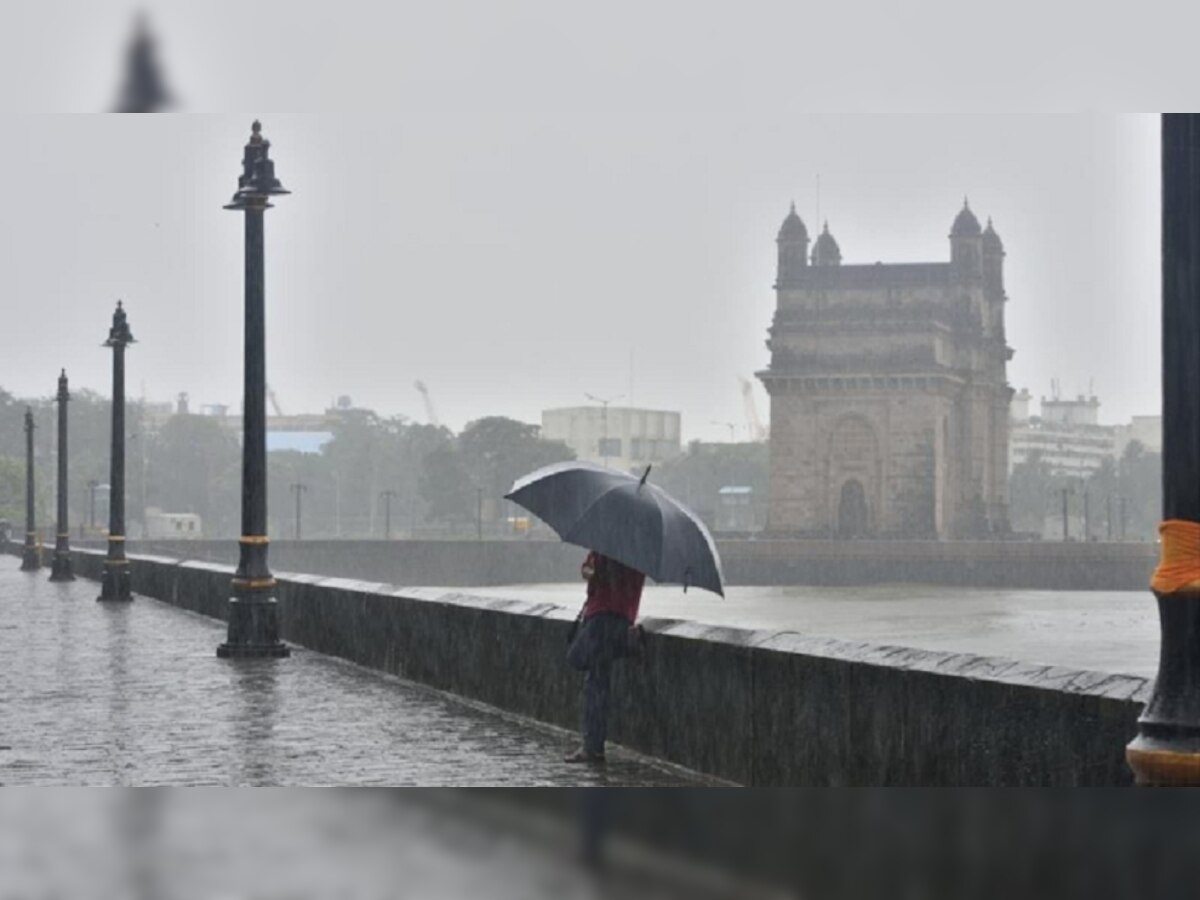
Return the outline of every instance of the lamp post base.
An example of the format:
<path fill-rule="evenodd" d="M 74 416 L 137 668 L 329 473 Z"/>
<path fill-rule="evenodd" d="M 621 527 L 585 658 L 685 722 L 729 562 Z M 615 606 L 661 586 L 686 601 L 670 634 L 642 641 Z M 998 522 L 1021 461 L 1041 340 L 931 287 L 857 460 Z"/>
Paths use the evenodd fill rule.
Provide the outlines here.
<path fill-rule="evenodd" d="M 278 616 L 278 606 L 276 600 L 269 596 L 251 599 L 237 596 L 230 599 L 227 641 L 217 647 L 216 653 L 219 658 L 285 658 L 290 656 L 291 649 L 279 639 Z"/>
<path fill-rule="evenodd" d="M 133 598 L 131 593 L 129 565 L 127 561 L 123 561 L 118 565 L 106 560 L 103 571 L 101 593 L 97 600 L 103 602 L 131 602 Z"/>
<path fill-rule="evenodd" d="M 26 544 L 24 548 L 22 556 L 21 571 L 38 571 L 41 567 L 41 560 L 39 551 L 37 547 Z"/>
<path fill-rule="evenodd" d="M 55 582 L 75 581 L 73 571 L 72 562 L 69 553 L 56 550 L 52 563 L 52 570 L 49 580 Z"/>

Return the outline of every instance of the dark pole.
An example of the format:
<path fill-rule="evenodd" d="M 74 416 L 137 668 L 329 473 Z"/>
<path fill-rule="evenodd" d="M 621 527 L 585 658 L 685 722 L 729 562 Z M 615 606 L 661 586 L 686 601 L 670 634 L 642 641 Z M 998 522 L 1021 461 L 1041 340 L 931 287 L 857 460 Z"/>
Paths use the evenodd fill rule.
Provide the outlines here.
<path fill-rule="evenodd" d="M 1090 497 L 1088 489 L 1085 484 L 1083 491 L 1083 540 L 1086 544 L 1090 539 L 1090 508 L 1089 503 Z"/>
<path fill-rule="evenodd" d="M 69 540 L 68 505 L 68 428 L 67 405 L 69 400 L 68 381 L 63 369 L 58 380 L 58 391 L 56 397 L 58 405 L 58 459 L 57 528 L 55 549 L 50 581 L 75 581 L 72 569 Z"/>
<path fill-rule="evenodd" d="M 1106 538 L 1107 542 L 1111 542 L 1113 537 L 1112 520 L 1112 495 L 1110 494 L 1106 496 Z"/>
<path fill-rule="evenodd" d="M 301 504 L 301 495 L 308 489 L 305 484 L 296 482 L 290 485 L 291 490 L 295 496 L 295 527 L 294 532 L 296 540 L 300 540 L 302 536 L 301 521 L 302 523 Z"/>
<path fill-rule="evenodd" d="M 270 143 L 262 137 L 260 123 L 255 121 L 243 157 L 243 169 L 234 198 L 224 208 L 244 212 L 245 231 L 244 246 L 245 308 L 242 497 L 242 534 L 239 540 L 239 563 L 232 580 L 232 594 L 229 607 L 227 641 L 217 648 L 218 657 L 287 657 L 291 650 L 279 640 L 278 606 L 274 595 L 276 584 L 268 565 L 266 431 L 264 216 L 270 196 L 288 193 L 274 176 L 274 164 L 269 158 Z"/>
<path fill-rule="evenodd" d="M 1127 517 L 1127 499 L 1124 495 L 1118 497 L 1119 501 L 1120 537 L 1121 542 L 1126 540 L 1127 535 L 1126 531 Z"/>
<path fill-rule="evenodd" d="M 483 488 L 477 488 L 477 540 L 482 541 L 482 517 L 483 495 Z"/>
<path fill-rule="evenodd" d="M 391 540 L 391 520 L 390 511 L 391 499 L 396 494 L 394 490 L 389 489 L 382 492 L 385 502 L 385 540 Z"/>
<path fill-rule="evenodd" d="M 96 491 L 99 485 L 97 480 L 93 479 L 88 481 L 89 495 L 89 528 L 94 534 L 96 527 Z"/>
<path fill-rule="evenodd" d="M 1065 487 L 1061 489 L 1062 497 L 1062 513 L 1063 541 L 1067 542 L 1069 539 L 1068 512 L 1068 488 Z"/>
<path fill-rule="evenodd" d="M 1190 571 L 1197 563 L 1188 538 L 1200 524 L 1200 399 L 1195 388 L 1200 375 L 1200 114 L 1170 114 L 1162 116 L 1162 273 L 1163 497 L 1162 560 L 1151 581 L 1159 613 L 1161 636 L 1159 666 L 1155 686 L 1139 720 L 1137 737 L 1127 746 L 1126 757 L 1139 785 L 1200 785 L 1200 580 Z M 1183 563 L 1177 575 L 1168 564 Z"/>
<path fill-rule="evenodd" d="M 36 539 L 34 464 L 34 435 L 35 427 L 31 407 L 27 407 L 24 426 L 26 434 L 26 535 L 22 559 L 21 571 L 35 571 L 40 568 L 40 556 Z"/>
<path fill-rule="evenodd" d="M 103 567 L 101 601 L 131 601 L 129 564 L 125 552 L 124 480 L 125 470 L 125 454 L 124 353 L 127 345 L 134 342 L 121 301 L 118 301 L 108 339 L 104 345 L 113 349 L 113 370 L 108 553 Z"/>

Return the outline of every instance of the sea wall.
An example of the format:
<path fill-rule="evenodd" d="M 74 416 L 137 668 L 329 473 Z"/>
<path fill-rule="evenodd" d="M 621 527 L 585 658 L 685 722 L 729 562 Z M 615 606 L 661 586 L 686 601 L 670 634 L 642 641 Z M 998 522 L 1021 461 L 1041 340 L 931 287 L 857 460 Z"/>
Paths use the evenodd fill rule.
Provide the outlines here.
<path fill-rule="evenodd" d="M 838 541 L 758 539 L 717 542 L 729 584 L 738 585 L 855 585 L 885 583 L 913 583 L 1020 589 L 1145 590 L 1157 559 L 1158 545 L 1143 543 L 1077 543 L 990 541 Z M 396 584 L 464 587 L 575 581 L 584 550 L 552 541 L 276 541 L 271 544 L 271 564 L 277 570 L 366 579 Z M 237 561 L 237 542 L 231 541 L 130 541 L 129 551 L 229 563 Z"/>
<path fill-rule="evenodd" d="M 609 739 L 641 752 L 735 782 L 750 785 L 1125 785 L 1131 781 L 1122 756 L 1149 688 L 1144 678 L 1020 663 L 1016 661 L 838 641 L 792 633 L 721 628 L 674 620 L 648 619 L 646 659 L 616 665 Z M 562 660 L 572 612 L 550 604 L 481 598 L 442 589 L 415 589 L 316 575 L 279 576 L 278 594 L 283 637 L 290 642 L 549 723 L 574 729 L 580 717 L 579 678 Z M 225 617 L 232 568 L 216 563 L 134 555 L 132 573 L 134 591 L 210 616 Z M 77 573 L 94 579 L 100 576 L 103 555 L 93 551 L 75 551 Z"/>

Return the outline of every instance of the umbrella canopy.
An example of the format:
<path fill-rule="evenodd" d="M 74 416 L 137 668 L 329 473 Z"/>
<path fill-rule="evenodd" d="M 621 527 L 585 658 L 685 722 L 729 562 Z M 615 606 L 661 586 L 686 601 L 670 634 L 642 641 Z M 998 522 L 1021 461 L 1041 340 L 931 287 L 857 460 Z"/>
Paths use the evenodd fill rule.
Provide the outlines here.
<path fill-rule="evenodd" d="M 697 516 L 661 489 L 646 480 L 649 470 L 641 478 L 582 461 L 552 464 L 519 479 L 506 497 L 542 519 L 565 541 L 601 553 L 643 573 L 658 582 L 701 587 L 723 596 L 723 573 L 713 538 Z"/>

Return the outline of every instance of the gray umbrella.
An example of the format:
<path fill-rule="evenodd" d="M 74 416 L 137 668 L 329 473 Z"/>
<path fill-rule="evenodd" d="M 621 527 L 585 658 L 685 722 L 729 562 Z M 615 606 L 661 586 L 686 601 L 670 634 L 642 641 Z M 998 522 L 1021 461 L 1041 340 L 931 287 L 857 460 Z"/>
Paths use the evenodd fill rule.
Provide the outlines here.
<path fill-rule="evenodd" d="M 648 480 L 649 467 L 641 478 L 589 463 L 571 462 L 546 466 L 516 481 L 507 497 L 547 523 L 566 542 L 596 551 L 641 572 L 660 583 L 671 583 L 704 588 L 723 596 L 723 573 L 713 538 L 698 517 Z"/>

